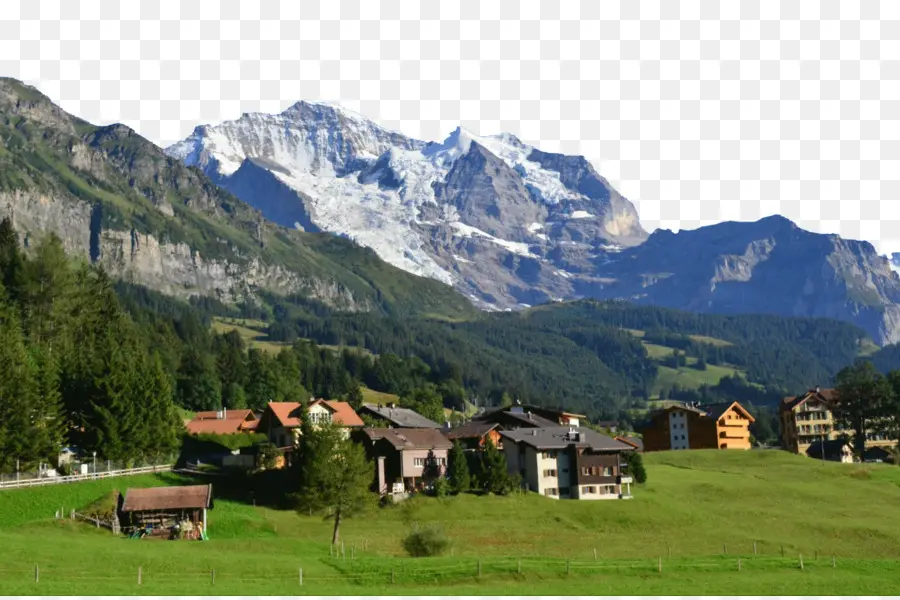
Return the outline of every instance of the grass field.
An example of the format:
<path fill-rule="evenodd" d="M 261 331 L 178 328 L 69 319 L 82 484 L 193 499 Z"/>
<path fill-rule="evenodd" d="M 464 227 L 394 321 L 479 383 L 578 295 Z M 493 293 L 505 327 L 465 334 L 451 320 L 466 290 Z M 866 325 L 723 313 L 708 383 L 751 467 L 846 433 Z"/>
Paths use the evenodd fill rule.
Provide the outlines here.
<path fill-rule="evenodd" d="M 345 558 L 329 556 L 330 521 L 242 503 L 219 485 L 215 508 L 209 512 L 209 542 L 174 542 L 117 539 L 105 530 L 53 518 L 55 510 L 83 507 L 115 487 L 162 485 L 187 481 L 175 476 L 148 476 L 0 492 L 0 594 L 333 594 L 356 595 L 383 594 L 666 594 L 900 594 L 900 469 L 892 466 L 824 463 L 775 451 L 695 451 L 646 454 L 649 483 L 635 488 L 633 500 L 601 502 L 556 501 L 533 494 L 498 497 L 419 498 L 402 507 L 378 509 L 344 523 Z M 452 554 L 434 559 L 407 559 L 400 544 L 413 523 L 441 525 L 451 540 Z M 136 586 L 139 566 L 144 583 Z"/>
<path fill-rule="evenodd" d="M 269 341 L 264 330 L 267 325 L 261 321 L 245 319 L 230 319 L 214 318 L 212 325 L 214 331 L 221 334 L 231 331 L 236 331 L 250 348 L 257 348 L 266 352 L 277 353 L 287 345 L 283 343 Z"/>
<path fill-rule="evenodd" d="M 371 404 L 382 405 L 399 402 L 399 398 L 397 395 L 376 391 L 363 386 L 361 390 L 363 397 L 363 402 Z"/>
<path fill-rule="evenodd" d="M 708 365 L 706 370 L 700 371 L 690 367 L 697 362 L 697 358 L 687 357 L 688 366 L 676 369 L 660 364 L 658 368 L 658 376 L 651 392 L 651 398 L 659 399 L 659 394 L 662 389 L 670 389 L 676 384 L 683 389 L 695 389 L 705 385 L 715 386 L 723 377 L 732 375 L 736 372 L 746 375 L 744 370 L 728 366 Z M 673 354 L 674 348 L 642 341 L 642 345 L 646 348 L 649 357 L 659 362 L 663 359 Z M 729 346 L 730 342 L 716 338 L 699 335 L 688 335 L 693 341 L 718 346 Z M 625 329 L 631 334 L 642 339 L 645 335 L 643 330 Z"/>

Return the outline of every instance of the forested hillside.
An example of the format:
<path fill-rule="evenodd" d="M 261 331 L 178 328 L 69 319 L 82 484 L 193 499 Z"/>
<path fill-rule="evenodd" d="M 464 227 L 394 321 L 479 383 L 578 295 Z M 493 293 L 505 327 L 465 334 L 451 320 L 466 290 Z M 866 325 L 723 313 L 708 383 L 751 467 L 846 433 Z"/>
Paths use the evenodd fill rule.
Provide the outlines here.
<path fill-rule="evenodd" d="M 726 316 L 695 314 L 617 302 L 581 301 L 540 306 L 520 313 L 492 313 L 473 320 L 452 322 L 424 319 L 393 320 L 371 315 L 354 315 L 276 304 L 278 317 L 268 330 L 270 338 L 289 341 L 301 337 L 325 344 L 358 346 L 375 353 L 391 352 L 403 356 L 418 356 L 434 369 L 443 370 L 450 368 L 461 372 L 464 387 L 484 398 L 498 398 L 504 391 L 532 402 L 560 405 L 594 415 L 614 416 L 651 398 L 661 367 L 673 360 L 684 364 L 689 357 L 695 368 L 704 369 L 711 365 L 721 366 L 724 374 L 739 374 L 717 385 L 696 386 L 688 391 L 675 387 L 664 390 L 663 396 L 688 399 L 753 398 L 756 403 L 772 403 L 785 394 L 816 385 L 828 385 L 836 372 L 854 360 L 868 341 L 863 331 L 852 325 L 831 320 L 764 316 Z M 666 358 L 650 356 L 648 343 L 669 348 L 673 356 Z"/>

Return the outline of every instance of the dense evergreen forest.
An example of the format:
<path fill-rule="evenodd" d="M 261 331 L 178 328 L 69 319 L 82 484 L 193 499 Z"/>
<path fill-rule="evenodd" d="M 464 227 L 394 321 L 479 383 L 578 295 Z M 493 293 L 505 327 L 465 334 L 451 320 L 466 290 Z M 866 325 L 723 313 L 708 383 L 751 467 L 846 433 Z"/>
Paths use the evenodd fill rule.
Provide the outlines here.
<path fill-rule="evenodd" d="M 641 406 L 657 376 L 657 365 L 636 336 L 626 330 L 643 331 L 645 341 L 679 349 L 682 354 L 712 365 L 730 366 L 746 371 L 746 375 L 694 390 L 667 389 L 664 397 L 707 401 L 728 398 L 752 398 L 755 403 L 771 405 L 787 394 L 818 385 L 830 385 L 836 372 L 857 358 L 866 333 L 851 324 L 825 319 L 788 318 L 759 315 L 726 316 L 688 313 L 615 301 L 581 301 L 541 306 L 518 313 L 489 313 L 476 320 L 455 322 L 420 318 L 400 321 L 367 314 L 331 314 L 322 309 L 296 308 L 275 302 L 274 309 L 280 317 L 267 329 L 272 339 L 290 341 L 301 337 L 325 344 L 358 346 L 374 353 L 390 352 L 402 356 L 417 356 L 438 371 L 450 364 L 462 374 L 463 387 L 484 398 L 496 398 L 504 391 L 532 402 L 564 406 L 596 416 L 620 417 L 628 407 Z"/>

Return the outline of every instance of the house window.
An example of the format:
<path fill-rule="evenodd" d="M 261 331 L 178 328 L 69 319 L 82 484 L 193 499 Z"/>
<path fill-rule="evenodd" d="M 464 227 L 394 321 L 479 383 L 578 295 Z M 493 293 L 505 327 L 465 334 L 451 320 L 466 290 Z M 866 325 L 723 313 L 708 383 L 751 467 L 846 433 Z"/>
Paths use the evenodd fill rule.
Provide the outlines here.
<path fill-rule="evenodd" d="M 427 462 L 427 457 L 418 457 L 414 459 L 414 466 L 419 467 L 425 467 Z M 442 466 L 446 466 L 446 458 L 440 457 L 435 457 L 435 461 L 438 465 Z"/>
<path fill-rule="evenodd" d="M 546 477 L 557 477 L 557 470 L 553 469 L 545 469 L 543 472 L 543 476 Z"/>
<path fill-rule="evenodd" d="M 425 465 L 425 458 L 414 458 L 414 466 L 419 467 L 424 467 Z"/>
<path fill-rule="evenodd" d="M 601 487 L 603 493 L 606 494 L 610 495 L 615 494 L 615 486 L 611 485 L 606 485 Z"/>
<path fill-rule="evenodd" d="M 558 496 L 560 491 L 556 488 L 545 488 L 544 493 L 545 496 Z"/>
<path fill-rule="evenodd" d="M 603 475 L 606 476 L 611 476 L 613 475 L 613 471 L 612 467 L 604 467 L 603 470 Z"/>
<path fill-rule="evenodd" d="M 597 492 L 597 487 L 595 486 L 584 486 L 583 489 L 583 493 L 586 494 L 596 494 Z"/>
<path fill-rule="evenodd" d="M 557 452 L 555 451 L 543 451 L 541 455 L 543 459 L 553 459 L 557 458 Z"/>

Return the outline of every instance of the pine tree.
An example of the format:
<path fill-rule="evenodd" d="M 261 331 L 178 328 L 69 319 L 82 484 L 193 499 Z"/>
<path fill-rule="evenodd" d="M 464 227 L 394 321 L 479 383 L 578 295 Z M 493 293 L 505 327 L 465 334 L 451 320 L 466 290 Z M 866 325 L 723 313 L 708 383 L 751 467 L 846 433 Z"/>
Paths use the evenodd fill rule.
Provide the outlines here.
<path fill-rule="evenodd" d="M 494 444 L 490 437 L 485 440 L 481 460 L 481 467 L 480 472 L 482 489 L 490 493 L 499 494 L 505 494 L 509 492 L 511 487 L 511 479 L 507 470 L 507 462 L 505 456 Z"/>
<path fill-rule="evenodd" d="M 174 402 L 173 382 L 164 368 L 160 355 L 155 351 L 145 362 L 145 377 L 146 385 L 143 391 L 143 425 L 146 430 L 147 443 L 143 451 L 143 456 L 150 460 L 157 461 L 168 457 L 179 447 L 184 427 Z"/>
<path fill-rule="evenodd" d="M 438 462 L 433 450 L 430 449 L 426 457 L 423 469 L 422 478 L 425 483 L 432 483 L 441 477 L 442 471 L 440 464 Z"/>
<path fill-rule="evenodd" d="M 453 445 L 448 457 L 448 476 L 452 490 L 457 494 L 467 492 L 471 487 L 471 479 L 468 465 L 468 461 L 464 451 L 458 441 L 454 441 Z"/>
<path fill-rule="evenodd" d="M 21 252 L 17 235 L 9 218 L 5 217 L 0 223 L 0 280 L 9 298 L 14 301 L 18 299 L 21 291 L 24 274 L 24 258 Z"/>
<path fill-rule="evenodd" d="M 4 469 L 15 467 L 17 459 L 22 469 L 30 468 L 46 458 L 35 421 L 35 408 L 37 404 L 37 386 L 34 363 L 26 349 L 20 322 L 15 310 L 7 305 L 0 310 L 0 425 L 3 429 L 0 451 L 0 464 Z"/>
<path fill-rule="evenodd" d="M 58 454 L 67 440 L 68 426 L 65 417 L 60 388 L 60 379 L 59 366 L 54 356 L 44 348 L 36 347 L 31 350 L 36 372 L 36 389 L 34 417 L 37 428 L 38 443 L 41 448 L 41 454 L 48 459 Z"/>
<path fill-rule="evenodd" d="M 178 402 L 182 407 L 193 410 L 220 410 L 222 406 L 222 399 L 221 384 L 212 357 L 196 347 L 189 347 L 182 357 L 177 377 L 177 392 Z"/>
<path fill-rule="evenodd" d="M 326 517 L 334 520 L 332 544 L 340 542 L 340 527 L 344 519 L 351 517 L 360 512 L 373 497 L 370 490 L 374 475 L 374 467 L 367 459 L 363 448 L 345 437 L 338 425 L 328 423 L 312 428 L 301 436 L 301 447 L 309 453 L 305 459 L 299 459 L 304 463 L 298 507 L 299 512 L 325 512 Z"/>
<path fill-rule="evenodd" d="M 34 258 L 26 262 L 24 270 L 23 301 L 26 317 L 26 328 L 29 340 L 34 344 L 45 344 L 52 348 L 53 343 L 61 334 L 66 322 L 67 303 L 71 300 L 73 280 L 71 268 L 60 239 L 52 233 L 42 240 L 35 250 Z"/>

